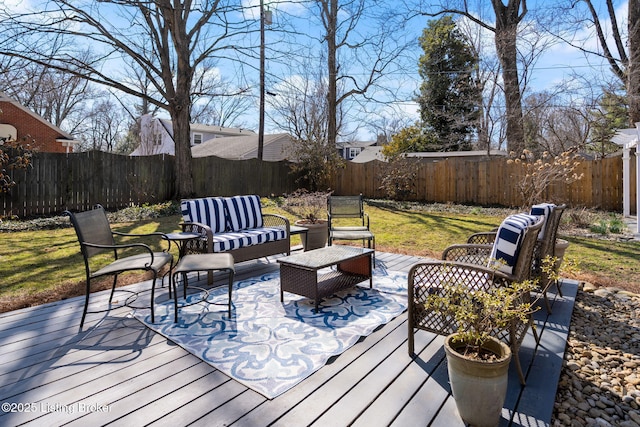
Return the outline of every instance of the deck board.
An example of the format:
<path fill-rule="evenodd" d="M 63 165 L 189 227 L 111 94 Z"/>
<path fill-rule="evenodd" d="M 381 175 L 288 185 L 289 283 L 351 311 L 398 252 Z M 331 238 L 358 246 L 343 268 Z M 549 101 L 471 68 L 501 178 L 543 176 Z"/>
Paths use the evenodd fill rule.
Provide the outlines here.
<path fill-rule="evenodd" d="M 290 390 L 271 400 L 247 388 L 144 326 L 132 317 L 128 308 L 117 308 L 108 313 L 88 315 L 84 331 L 78 332 L 84 299 L 80 297 L 0 315 L 0 400 L 4 403 L 35 403 L 36 412 L 0 413 L 0 425 L 128 425 L 151 424 L 155 425 L 250 426 L 352 425 L 356 426 L 463 425 L 450 392 L 442 338 L 420 330 L 416 335 L 416 357 L 410 357 L 407 350 L 407 321 L 406 312 L 366 337 L 340 355 L 331 358 L 326 365 Z M 550 293 L 554 313 L 536 312 L 536 322 L 542 338 L 538 348 L 532 336 L 526 338 L 520 355 L 527 377 L 527 387 L 520 387 L 513 365 L 510 371 L 509 390 L 501 425 L 549 425 L 577 287 L 570 280 L 563 288 L 564 298 Z M 237 264 L 235 280 L 243 280 L 278 270 L 276 256 L 265 260 Z M 376 253 L 377 267 L 406 271 L 421 258 L 386 253 Z M 91 295 L 91 307 L 106 306 L 110 292 L 104 291 Z M 80 403 L 108 407 L 108 412 L 77 411 Z M 150 281 L 128 287 L 136 291 L 149 289 Z M 215 274 L 215 285 L 225 285 L 226 275 Z M 161 299 L 166 297 L 167 287 L 159 291 Z"/>

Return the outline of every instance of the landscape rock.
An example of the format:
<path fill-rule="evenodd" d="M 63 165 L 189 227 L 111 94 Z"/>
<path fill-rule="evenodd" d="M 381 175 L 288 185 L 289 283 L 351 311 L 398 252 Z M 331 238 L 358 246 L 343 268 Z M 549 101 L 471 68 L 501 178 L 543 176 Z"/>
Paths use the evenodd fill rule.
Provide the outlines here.
<path fill-rule="evenodd" d="M 551 426 L 605 426 L 640 427 L 640 332 L 640 295 L 615 288 L 599 288 L 585 281 L 578 293 L 573 313 L 564 361 L 564 365 L 558 387 Z"/>

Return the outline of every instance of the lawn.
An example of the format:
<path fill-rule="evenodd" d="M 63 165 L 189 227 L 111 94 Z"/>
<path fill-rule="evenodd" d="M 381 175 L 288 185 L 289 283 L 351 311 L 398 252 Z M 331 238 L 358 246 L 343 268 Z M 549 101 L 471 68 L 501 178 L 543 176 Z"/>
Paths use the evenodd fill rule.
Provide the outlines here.
<path fill-rule="evenodd" d="M 18 231 L 5 231 L 11 229 L 4 222 L 0 250 L 0 312 L 84 294 L 84 266 L 75 234 L 71 227 L 55 228 L 29 227 L 37 229 Z M 441 205 L 424 205 L 372 202 L 365 208 L 371 219 L 371 227 L 376 237 L 376 246 L 380 251 L 438 258 L 443 250 L 450 244 L 464 242 L 467 236 L 473 232 L 490 230 L 498 225 L 503 217 L 512 211 L 504 209 L 494 209 Z M 640 293 L 640 242 L 609 240 L 563 234 L 562 228 L 559 235 L 571 243 L 565 257 L 576 264 L 575 268 L 564 272 L 564 276 L 583 279 L 602 286 L 616 286 Z M 159 231 L 168 232 L 179 229 L 180 215 L 172 214 L 149 219 L 131 220 L 125 216 L 122 222 L 113 222 L 113 229 L 122 232 L 143 233 Z M 119 283 L 132 283 L 144 279 L 135 273 L 120 279 Z M 161 242 L 156 239 L 145 239 L 156 249 L 166 248 L 166 242 Z M 284 214 L 274 203 L 266 202 L 265 211 Z M 112 281 L 108 278 L 101 283 L 101 288 L 109 288 Z M 294 236 L 292 244 L 298 243 L 298 236 Z"/>

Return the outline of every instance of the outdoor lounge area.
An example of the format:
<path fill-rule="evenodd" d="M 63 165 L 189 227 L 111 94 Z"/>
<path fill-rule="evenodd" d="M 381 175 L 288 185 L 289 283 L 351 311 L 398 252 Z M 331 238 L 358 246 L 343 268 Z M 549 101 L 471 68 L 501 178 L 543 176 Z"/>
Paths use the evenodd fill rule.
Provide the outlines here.
<path fill-rule="evenodd" d="M 271 399 L 227 375 L 162 335 L 148 328 L 132 314 L 132 309 L 125 307 L 98 314 L 88 314 L 82 332 L 78 328 L 82 315 L 84 296 L 44 305 L 0 314 L 0 351 L 2 355 L 0 397 L 3 404 L 0 425 L 97 425 L 113 423 L 119 425 L 229 425 L 240 426 L 295 425 L 344 426 L 348 425 L 447 426 L 463 425 L 450 392 L 442 336 L 419 330 L 415 335 L 415 359 L 407 353 L 407 315 L 405 311 L 359 340 L 298 383 Z M 501 425 L 549 426 L 578 282 L 564 280 L 560 297 L 553 285 L 548 292 L 551 314 L 543 308 L 533 315 L 540 341 L 537 345 L 530 330 L 518 350 L 527 386 L 521 386 L 515 367 L 510 365 L 507 399 L 502 414 Z M 279 255 L 236 264 L 235 283 L 247 282 L 262 276 L 277 277 Z M 385 271 L 408 272 L 413 265 L 426 259 L 377 251 L 373 283 L 376 289 L 376 276 Z M 140 304 L 148 296 L 149 282 L 127 286 L 129 291 L 138 292 Z M 226 273 L 215 273 L 214 286 L 226 288 Z M 92 295 L 92 301 L 107 302 L 110 290 Z M 208 287 L 205 274 L 188 282 L 197 286 Z M 156 292 L 159 301 L 168 300 L 167 284 Z M 286 305 L 295 295 L 286 293 L 282 303 L 277 295 L 273 302 Z M 226 316 L 226 306 L 210 309 L 219 316 Z M 239 300 L 234 300 L 235 317 L 240 311 Z M 157 309 L 156 318 L 163 318 L 162 309 Z M 189 314 L 186 310 L 179 315 L 186 319 Z M 358 287 L 370 287 L 366 281 Z M 240 296 L 234 288 L 234 299 Z"/>

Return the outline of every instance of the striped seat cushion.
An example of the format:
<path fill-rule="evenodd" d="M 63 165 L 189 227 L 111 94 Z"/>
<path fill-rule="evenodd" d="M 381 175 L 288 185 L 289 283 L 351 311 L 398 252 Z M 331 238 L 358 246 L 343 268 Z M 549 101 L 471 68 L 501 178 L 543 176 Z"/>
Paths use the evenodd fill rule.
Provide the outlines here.
<path fill-rule="evenodd" d="M 505 273 L 512 274 L 517 261 L 522 240 L 528 227 L 537 223 L 539 219 L 535 216 L 526 214 L 509 215 L 502 223 L 497 232 L 496 239 L 493 245 L 489 265 L 490 268 L 494 268 Z"/>
<path fill-rule="evenodd" d="M 248 196 L 236 196 L 223 199 L 226 205 L 228 217 L 227 228 L 231 231 L 238 231 L 242 230 L 263 227 L 263 221 L 260 200 L 257 195 L 250 195 Z"/>
<path fill-rule="evenodd" d="M 250 237 L 243 233 L 230 232 L 226 232 L 221 234 L 214 234 L 213 239 L 213 252 L 224 252 L 248 246 L 250 245 Z"/>
<path fill-rule="evenodd" d="M 213 233 L 218 233 L 226 231 L 227 226 L 226 221 L 224 198 L 209 197 L 198 199 L 181 201 L 181 210 L 184 222 L 196 222 L 204 224 L 210 227 Z"/>
<path fill-rule="evenodd" d="M 545 235 L 545 228 L 552 212 L 556 205 L 548 203 L 543 203 L 532 206 L 530 214 L 535 216 L 542 217 L 544 222 L 539 232 L 538 236 L 538 240 L 542 240 Z"/>
<path fill-rule="evenodd" d="M 228 232 L 213 236 L 214 245 L 213 252 L 223 252 L 245 247 L 273 241 L 281 240 L 286 238 L 286 229 L 275 227 L 263 227 L 265 228 L 243 230 L 240 232 Z"/>
<path fill-rule="evenodd" d="M 243 234 L 248 235 L 250 240 L 250 245 L 255 245 L 268 242 L 282 240 L 286 238 L 286 231 L 284 228 L 274 227 L 264 227 L 256 229 L 249 229 L 243 230 Z"/>

